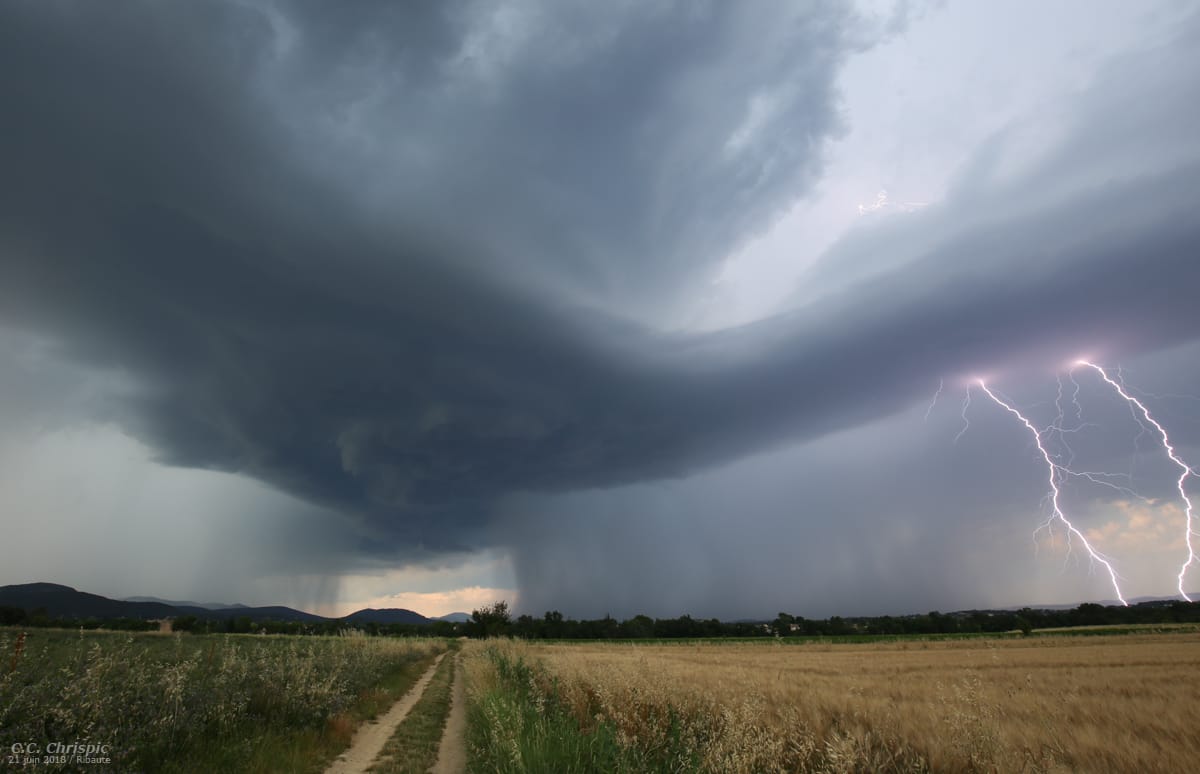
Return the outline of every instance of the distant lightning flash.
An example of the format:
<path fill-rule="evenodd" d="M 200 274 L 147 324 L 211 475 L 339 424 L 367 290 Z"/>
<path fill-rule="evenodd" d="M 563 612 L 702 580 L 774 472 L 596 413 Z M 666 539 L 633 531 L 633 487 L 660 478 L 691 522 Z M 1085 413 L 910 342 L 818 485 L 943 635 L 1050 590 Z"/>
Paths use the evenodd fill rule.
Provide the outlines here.
<path fill-rule="evenodd" d="M 967 411 L 970 405 L 970 390 L 968 386 L 962 406 L 961 414 L 964 424 L 962 428 L 955 437 L 953 443 L 956 445 L 961 438 L 970 428 L 970 422 L 967 415 Z M 982 384 L 982 380 L 979 382 Z"/>
<path fill-rule="evenodd" d="M 932 412 L 935 407 L 944 387 L 944 380 L 940 378 L 938 387 L 926 411 L 924 417 L 924 421 L 927 422 Z"/>
<path fill-rule="evenodd" d="M 1081 388 L 1080 384 L 1075 380 L 1073 372 L 1068 372 L 1068 377 L 1073 385 L 1074 387 L 1071 400 L 1075 410 L 1077 421 L 1082 422 L 1082 406 L 1079 400 L 1079 396 Z"/>
<path fill-rule="evenodd" d="M 903 202 L 895 202 L 890 200 L 886 189 L 881 189 L 877 194 L 875 202 L 871 204 L 859 204 L 857 209 L 860 216 L 873 212 L 877 212 L 885 210 L 910 213 L 928 206 L 928 202 L 913 201 Z"/>
<path fill-rule="evenodd" d="M 1075 458 L 1075 453 L 1064 435 L 1069 432 L 1074 433 L 1082 429 L 1082 425 L 1070 430 L 1065 429 L 1065 412 L 1062 404 L 1064 395 L 1064 387 L 1060 376 L 1057 380 L 1057 392 L 1055 400 L 1057 415 L 1053 424 L 1045 432 L 1052 430 L 1056 431 L 1058 442 L 1066 452 L 1067 456 L 1066 466 L 1070 466 Z"/>
<path fill-rule="evenodd" d="M 1129 606 L 1120 589 L 1117 573 L 1109 561 L 1092 547 L 1085 537 L 1067 518 L 1060 507 L 1059 500 L 1060 494 L 1058 480 L 1061 467 L 1055 463 L 1043 443 L 1042 435 L 1026 417 L 991 391 L 982 379 L 977 382 L 985 394 L 1000 406 L 1020 420 L 1030 431 L 1038 450 L 1047 464 L 1050 489 L 1050 501 L 1053 512 L 1052 519 L 1057 518 L 1066 526 L 1070 534 L 1078 538 L 1093 561 L 1102 565 L 1107 571 L 1116 594 L 1122 605 Z"/>
<path fill-rule="evenodd" d="M 1127 392 L 1122 384 L 1112 379 L 1100 366 L 1085 360 L 1080 360 L 1075 364 L 1092 368 L 1123 398 L 1140 413 L 1142 418 L 1158 432 L 1168 456 L 1180 469 L 1181 473 L 1176 482 L 1178 490 L 1185 505 L 1186 525 L 1185 540 L 1187 548 L 1187 557 L 1181 567 L 1178 577 L 1178 591 L 1182 598 L 1189 602 L 1193 601 L 1184 590 L 1184 579 L 1189 566 L 1199 562 L 1192 540 L 1196 532 L 1193 526 L 1193 506 L 1186 492 L 1185 483 L 1189 475 L 1197 477 L 1197 472 L 1178 457 L 1163 426 L 1153 418 L 1145 405 Z M 1141 419 L 1135 413 L 1135 417 L 1141 425 Z"/>

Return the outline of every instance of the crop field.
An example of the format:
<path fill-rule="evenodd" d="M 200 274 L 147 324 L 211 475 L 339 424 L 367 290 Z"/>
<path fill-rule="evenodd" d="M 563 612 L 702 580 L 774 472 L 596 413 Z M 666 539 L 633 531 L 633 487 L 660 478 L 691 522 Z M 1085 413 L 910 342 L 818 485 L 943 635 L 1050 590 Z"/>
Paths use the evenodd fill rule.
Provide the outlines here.
<path fill-rule="evenodd" d="M 469 642 L 364 636 L 176 635 L 36 630 L 21 639 L 18 631 L 0 629 L 0 740 L 107 744 L 107 766 L 52 760 L 32 768 L 6 758 L 6 770 L 293 772 L 358 771 L 459 771 L 445 753 L 458 740 L 471 772 L 1064 771 L 1191 771 L 1200 750 L 1200 630 L 1185 628 L 959 639 L 825 640 L 795 641 L 547 642 L 495 639 Z M 459 683 L 465 690 L 462 727 L 451 731 L 451 693 Z M 394 724 L 364 726 L 362 720 L 407 705 Z"/>
<path fill-rule="evenodd" d="M 5 769 L 40 771 L 320 771 L 349 744 L 357 724 L 390 706 L 447 647 L 443 639 L 229 635 L 193 636 L 37 629 L 24 636 L 15 629 L 0 629 L 0 740 L 4 740 Z M 77 741 L 106 746 L 107 763 L 77 762 L 72 755 L 42 757 L 36 764 L 10 759 L 12 743 L 35 742 L 44 753 L 50 743 L 70 744 Z"/>
<path fill-rule="evenodd" d="M 475 771 L 687 771 L 728 772 L 791 771 L 1194 771 L 1200 748 L 1200 632 L 1169 633 L 861 643 L 751 644 L 534 644 L 509 641 L 474 642 L 463 652 L 471 717 L 469 749 Z"/>

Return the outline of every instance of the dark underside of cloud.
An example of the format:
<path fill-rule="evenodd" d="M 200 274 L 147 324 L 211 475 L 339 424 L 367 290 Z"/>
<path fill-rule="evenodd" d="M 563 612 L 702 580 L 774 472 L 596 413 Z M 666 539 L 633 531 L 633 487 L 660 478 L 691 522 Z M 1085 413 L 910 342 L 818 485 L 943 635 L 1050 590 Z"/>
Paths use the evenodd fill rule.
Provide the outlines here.
<path fill-rule="evenodd" d="M 130 374 L 138 389 L 110 405 L 108 414 L 173 464 L 238 472 L 367 520 L 386 551 L 461 549 L 476 543 L 501 495 L 573 491 L 675 477 L 887 416 L 926 396 L 935 380 L 1020 362 L 1054 362 L 1098 346 L 1115 355 L 1183 344 L 1200 335 L 1200 217 L 1199 72 L 1194 31 L 1183 31 L 1171 49 L 1173 78 L 1107 80 L 1083 95 L 1069 136 L 1031 171 L 1000 183 L 988 178 L 984 153 L 943 204 L 838 244 L 819 275 L 828 288 L 792 310 L 738 329 L 702 334 L 661 332 L 651 311 L 704 282 L 725 254 L 760 229 L 819 178 L 822 145 L 841 131 L 833 78 L 864 35 L 840 4 L 821 5 L 780 25 L 732 5 L 713 12 L 642 12 L 632 19 L 555 12 L 552 18 L 495 20 L 480 6 L 428 13 L 396 5 L 121 4 L 15 3 L 0 8 L 0 323 L 53 340 L 64 360 Z M 875 267 L 839 279 L 839 266 Z M 1121 109 L 1136 91 L 1137 116 Z"/>

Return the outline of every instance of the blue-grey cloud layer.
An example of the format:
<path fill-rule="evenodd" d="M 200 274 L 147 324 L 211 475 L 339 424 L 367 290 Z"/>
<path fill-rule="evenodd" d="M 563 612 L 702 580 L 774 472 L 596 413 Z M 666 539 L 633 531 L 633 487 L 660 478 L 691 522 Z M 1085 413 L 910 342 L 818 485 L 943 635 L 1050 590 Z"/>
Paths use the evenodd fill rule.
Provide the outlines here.
<path fill-rule="evenodd" d="M 834 83 L 840 62 L 865 41 L 865 27 L 838 3 L 807 7 L 803 14 L 746 6 L 552 10 L 466 5 L 414 11 L 410 5 L 7 3 L 0 12 L 0 167 L 0 321 L 58 341 L 65 359 L 128 372 L 141 388 L 114 408 L 124 425 L 173 464 L 236 471 L 367 519 L 380 537 L 369 551 L 450 550 L 479 542 L 501 496 L 521 492 L 564 492 L 686 475 L 762 450 L 885 417 L 925 395 L 938 375 L 1058 358 L 1098 346 L 1115 355 L 1187 343 L 1200 333 L 1193 289 L 1200 286 L 1200 75 L 1194 23 L 1168 46 L 1117 64 L 1067 111 L 1064 136 L 1023 173 L 996 174 L 1005 139 L 981 151 L 942 205 L 845 240 L 830 251 L 791 311 L 736 330 L 704 334 L 662 333 L 651 324 L 655 312 L 706 281 L 721 258 L 808 190 L 821 173 L 821 146 L 840 132 Z"/>

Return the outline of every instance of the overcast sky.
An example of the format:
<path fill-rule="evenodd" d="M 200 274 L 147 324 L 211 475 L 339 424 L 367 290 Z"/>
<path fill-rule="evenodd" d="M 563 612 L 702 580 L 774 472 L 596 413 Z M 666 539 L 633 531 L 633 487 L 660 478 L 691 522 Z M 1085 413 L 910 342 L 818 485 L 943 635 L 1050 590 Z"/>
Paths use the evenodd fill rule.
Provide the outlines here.
<path fill-rule="evenodd" d="M 53 580 L 98 593 L 298 606 L 338 615 L 368 605 L 440 614 L 506 598 L 520 611 L 574 615 L 829 616 L 1115 599 L 1116 588 L 1082 543 L 1109 557 L 1125 597 L 1173 594 L 1189 548 L 1179 473 L 1157 435 L 1080 357 L 1119 371 L 1193 466 L 1200 450 L 1200 5 L 1175 2 L 566 3 L 28 2 L 0 3 L 0 521 L 7 539 L 0 584 Z M 1071 538 L 1046 501 L 1049 470 L 1028 429 L 980 390 L 980 378 L 1031 419 L 1061 470 L 1061 509 L 1080 531 Z M 1200 566 L 1190 566 L 1184 585 L 1200 593 Z"/>

